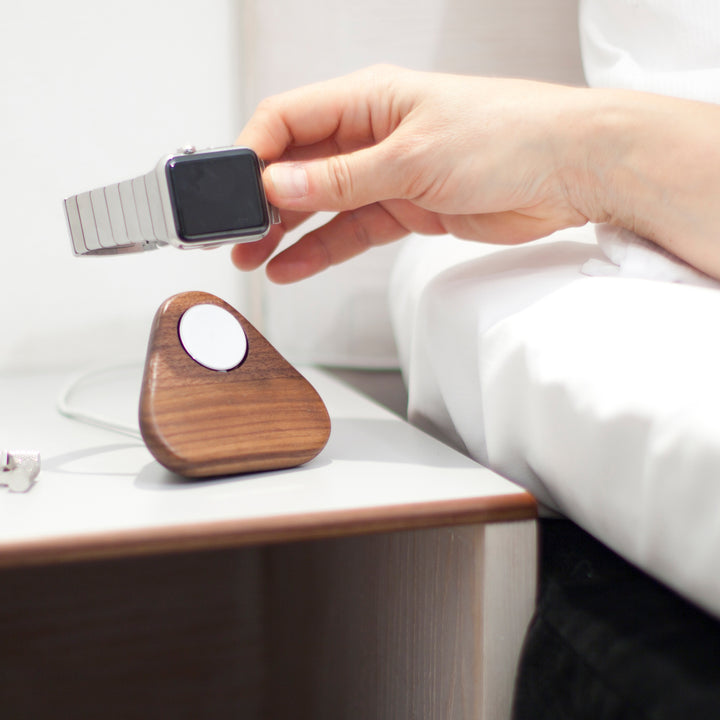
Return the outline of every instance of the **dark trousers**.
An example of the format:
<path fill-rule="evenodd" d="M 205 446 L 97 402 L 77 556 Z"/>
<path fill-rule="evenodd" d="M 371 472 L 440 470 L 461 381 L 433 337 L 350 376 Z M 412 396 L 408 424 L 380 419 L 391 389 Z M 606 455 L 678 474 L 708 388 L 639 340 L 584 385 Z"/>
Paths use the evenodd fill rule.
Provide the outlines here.
<path fill-rule="evenodd" d="M 543 520 L 540 531 L 540 579 L 538 607 L 526 637 L 516 689 L 513 720 L 713 720 L 720 717 L 720 622 L 696 607 L 620 558 L 571 522 L 563 520 Z"/>

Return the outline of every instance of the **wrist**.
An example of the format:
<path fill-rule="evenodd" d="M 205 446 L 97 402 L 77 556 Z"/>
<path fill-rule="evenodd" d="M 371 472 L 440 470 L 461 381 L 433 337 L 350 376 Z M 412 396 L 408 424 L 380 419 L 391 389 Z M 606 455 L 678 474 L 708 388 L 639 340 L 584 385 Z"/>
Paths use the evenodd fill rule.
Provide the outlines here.
<path fill-rule="evenodd" d="M 720 234 L 720 211 L 717 199 L 720 191 L 720 106 L 636 91 L 598 89 L 586 91 L 589 99 L 585 122 L 581 124 L 578 138 L 580 150 L 575 185 L 578 208 L 592 222 L 606 222 L 631 230 L 663 247 L 698 268 L 716 277 L 720 276 L 720 250 L 717 246 L 717 238 Z"/>
<path fill-rule="evenodd" d="M 565 192 L 569 202 L 576 211 L 593 223 L 618 222 L 623 211 L 617 200 L 621 194 L 617 190 L 620 180 L 623 158 L 628 152 L 629 137 L 628 128 L 631 120 L 619 99 L 614 97 L 614 91 L 583 88 L 573 89 L 573 102 L 566 119 L 560 152 L 559 168 Z"/>

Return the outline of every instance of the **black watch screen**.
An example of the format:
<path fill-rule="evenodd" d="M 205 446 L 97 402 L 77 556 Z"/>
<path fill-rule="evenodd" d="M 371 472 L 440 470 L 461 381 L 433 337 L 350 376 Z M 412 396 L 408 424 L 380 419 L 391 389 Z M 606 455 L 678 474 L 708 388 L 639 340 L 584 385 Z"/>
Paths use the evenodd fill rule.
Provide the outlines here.
<path fill-rule="evenodd" d="M 166 165 L 166 173 L 178 237 L 187 242 L 198 242 L 264 234 L 268 229 L 270 222 L 262 185 L 260 163 L 255 153 L 247 148 L 237 148 L 219 152 L 207 153 L 200 152 L 172 158 Z"/>

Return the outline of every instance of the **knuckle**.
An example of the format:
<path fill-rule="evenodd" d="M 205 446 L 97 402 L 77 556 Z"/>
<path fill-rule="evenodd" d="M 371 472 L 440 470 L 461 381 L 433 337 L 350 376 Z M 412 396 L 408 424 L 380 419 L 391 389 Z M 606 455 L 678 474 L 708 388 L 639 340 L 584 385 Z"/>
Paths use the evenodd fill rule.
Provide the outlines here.
<path fill-rule="evenodd" d="M 369 66 L 366 70 L 366 75 L 372 80 L 383 84 L 392 81 L 398 76 L 402 74 L 402 69 L 399 67 L 390 63 L 379 62 Z"/>
<path fill-rule="evenodd" d="M 308 241 L 312 248 L 312 252 L 317 270 L 324 270 L 334 264 L 331 250 L 322 234 L 316 233 L 309 236 Z"/>
<path fill-rule="evenodd" d="M 416 133 L 396 133 L 388 147 L 389 158 L 385 161 L 393 170 L 396 179 L 398 194 L 405 199 L 415 200 L 424 196 L 428 189 L 433 173 L 428 170 L 427 150 L 428 140 L 426 136 Z"/>
<path fill-rule="evenodd" d="M 344 207 L 351 203 L 354 195 L 354 186 L 352 174 L 348 161 L 343 155 L 337 155 L 329 157 L 327 166 L 328 172 L 328 180 L 331 191 L 340 204 Z"/>
<path fill-rule="evenodd" d="M 260 100 L 256 107 L 255 114 L 263 117 L 267 116 L 272 117 L 277 111 L 278 100 L 277 96 L 269 96 Z"/>
<path fill-rule="evenodd" d="M 372 240 L 366 225 L 361 217 L 361 213 L 357 211 L 352 211 L 348 216 L 350 230 L 353 243 L 355 247 L 355 255 L 363 252 L 372 246 Z"/>

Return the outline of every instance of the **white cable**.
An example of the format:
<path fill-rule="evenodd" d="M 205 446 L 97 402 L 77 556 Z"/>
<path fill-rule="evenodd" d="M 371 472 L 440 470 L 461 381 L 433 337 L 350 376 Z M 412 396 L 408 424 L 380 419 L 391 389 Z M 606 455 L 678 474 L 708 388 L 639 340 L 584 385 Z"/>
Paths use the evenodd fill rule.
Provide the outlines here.
<path fill-rule="evenodd" d="M 136 438 L 141 439 L 141 435 L 137 426 L 130 425 L 81 408 L 73 407 L 70 402 L 71 395 L 83 384 L 87 382 L 96 381 L 99 377 L 124 369 L 131 368 L 135 370 L 139 369 L 138 364 L 125 364 L 85 371 L 74 376 L 61 388 L 56 403 L 57 410 L 64 416 L 71 419 Z"/>

